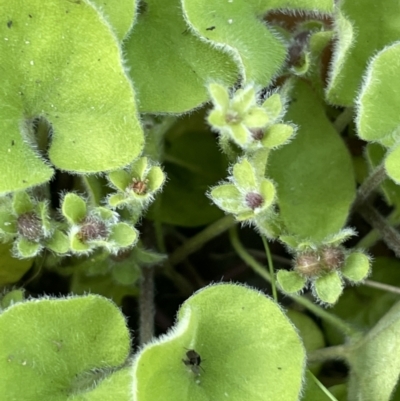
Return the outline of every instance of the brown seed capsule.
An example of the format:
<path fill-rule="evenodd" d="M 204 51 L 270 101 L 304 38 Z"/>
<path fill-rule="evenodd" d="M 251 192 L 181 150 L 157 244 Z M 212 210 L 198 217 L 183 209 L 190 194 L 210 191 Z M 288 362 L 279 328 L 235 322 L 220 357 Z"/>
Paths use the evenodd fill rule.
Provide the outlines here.
<path fill-rule="evenodd" d="M 18 217 L 17 222 L 17 229 L 19 234 L 30 241 L 34 242 L 38 242 L 42 236 L 43 232 L 42 230 L 42 226 L 40 218 L 33 212 L 26 212 Z"/>
<path fill-rule="evenodd" d="M 253 139 L 256 140 L 260 141 L 261 140 L 264 138 L 264 134 L 265 134 L 263 130 L 261 129 L 251 129 L 250 131 Z"/>
<path fill-rule="evenodd" d="M 78 235 L 81 241 L 85 242 L 87 241 L 96 240 L 107 239 L 108 235 L 109 235 L 109 231 L 105 223 L 99 219 L 92 216 L 88 216 L 84 221 Z"/>
<path fill-rule="evenodd" d="M 141 195 L 146 193 L 147 191 L 147 187 L 148 181 L 147 179 L 143 180 L 133 179 L 133 181 L 130 187 L 136 194 Z"/>
<path fill-rule="evenodd" d="M 249 192 L 248 194 L 247 192 L 245 199 L 247 206 L 253 210 L 261 206 L 264 202 L 264 198 L 259 193 L 253 192 Z"/>
<path fill-rule="evenodd" d="M 304 276 L 311 277 L 317 275 L 321 270 L 321 259 L 319 255 L 316 251 L 308 251 L 297 255 L 294 262 L 295 266 L 294 268 L 296 271 Z"/>
<path fill-rule="evenodd" d="M 191 349 L 186 351 L 186 359 L 182 359 L 182 361 L 185 365 L 190 367 L 191 371 L 196 375 L 200 375 L 200 369 L 202 369 L 201 364 L 202 360 L 200 356 L 194 349 Z"/>
<path fill-rule="evenodd" d="M 344 260 L 344 253 L 342 248 L 338 247 L 327 247 L 321 250 L 321 259 L 323 266 L 327 271 L 331 271 L 339 269 L 343 264 Z"/>

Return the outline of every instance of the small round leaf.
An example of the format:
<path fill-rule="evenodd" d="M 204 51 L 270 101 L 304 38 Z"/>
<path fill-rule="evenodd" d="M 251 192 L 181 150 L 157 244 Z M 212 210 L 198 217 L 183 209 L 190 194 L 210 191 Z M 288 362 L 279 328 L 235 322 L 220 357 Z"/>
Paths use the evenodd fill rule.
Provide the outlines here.
<path fill-rule="evenodd" d="M 343 287 L 341 279 L 338 273 L 336 271 L 326 274 L 316 279 L 314 283 L 314 289 L 316 294 L 320 301 L 329 304 L 333 304 L 337 301 L 343 290 Z"/>
<path fill-rule="evenodd" d="M 29 212 L 33 210 L 33 203 L 29 195 L 24 191 L 19 191 L 15 193 L 14 193 L 12 205 L 14 212 L 18 215 L 20 215 Z"/>
<path fill-rule="evenodd" d="M 351 281 L 355 282 L 359 282 L 367 277 L 370 271 L 370 262 L 368 257 L 364 254 L 360 252 L 353 252 L 347 257 L 344 265 L 341 270 L 343 276 Z"/>
<path fill-rule="evenodd" d="M 108 178 L 111 183 L 118 189 L 122 191 L 126 191 L 125 190 L 131 182 L 131 178 L 129 174 L 124 170 L 118 170 L 111 172 L 108 174 Z"/>
<path fill-rule="evenodd" d="M 275 124 L 270 127 L 265 133 L 263 138 L 261 141 L 263 145 L 268 148 L 272 148 L 277 147 L 286 143 L 292 136 L 294 132 L 294 128 L 290 125 L 286 124 Z"/>
<path fill-rule="evenodd" d="M 21 237 L 16 241 L 15 246 L 15 248 L 17 256 L 23 258 L 32 258 L 36 256 L 40 251 L 42 246 L 38 243 L 34 242 L 32 242 L 22 237 Z"/>
<path fill-rule="evenodd" d="M 61 254 L 68 252 L 69 248 L 69 240 L 67 235 L 61 231 L 60 230 L 56 230 L 51 238 L 51 239 L 46 242 L 46 247 L 56 253 Z"/>
<path fill-rule="evenodd" d="M 210 193 L 212 200 L 222 209 L 227 212 L 232 213 L 239 213 L 248 210 L 244 204 L 241 194 L 235 185 L 229 184 L 224 184 L 213 188 Z"/>
<path fill-rule="evenodd" d="M 117 246 L 122 248 L 132 246 L 138 238 L 138 234 L 136 230 L 126 223 L 118 223 L 112 227 L 112 231 L 109 237 L 109 241 L 114 241 L 117 245 Z"/>
<path fill-rule="evenodd" d="M 254 169 L 250 163 L 247 159 L 243 159 L 237 163 L 233 167 L 233 177 L 235 182 L 239 188 L 247 192 L 248 191 L 255 190 L 257 187 L 256 177 L 254 171 Z"/>
<path fill-rule="evenodd" d="M 283 106 L 282 102 L 281 97 L 277 92 L 266 99 L 263 104 L 262 107 L 266 110 L 269 117 L 271 121 L 274 121 L 279 117 L 283 110 Z"/>
<path fill-rule="evenodd" d="M 306 283 L 307 279 L 295 271 L 279 270 L 276 277 L 279 284 L 284 291 L 288 293 L 296 293 L 302 290 Z"/>
<path fill-rule="evenodd" d="M 78 224 L 82 222 L 86 216 L 87 212 L 86 204 L 84 200 L 79 196 L 73 193 L 67 193 L 63 200 L 62 207 L 62 212 L 64 216 L 69 222 L 71 224 Z"/>

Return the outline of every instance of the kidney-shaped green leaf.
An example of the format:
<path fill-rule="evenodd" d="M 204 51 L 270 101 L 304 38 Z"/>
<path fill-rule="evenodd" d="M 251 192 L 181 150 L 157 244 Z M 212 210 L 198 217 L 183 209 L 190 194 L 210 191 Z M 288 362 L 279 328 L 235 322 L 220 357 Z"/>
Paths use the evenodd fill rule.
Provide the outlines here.
<path fill-rule="evenodd" d="M 183 304 L 179 312 L 177 326 L 164 336 L 145 347 L 135 360 L 133 368 L 134 388 L 134 401 L 204 401 L 212 399 L 238 401 L 262 401 L 267 400 L 296 401 L 301 391 L 305 352 L 297 332 L 277 304 L 263 294 L 246 287 L 232 284 L 222 284 L 208 287 L 196 293 Z"/>
<path fill-rule="evenodd" d="M 350 366 L 350 377 L 348 387 L 349 399 L 361 399 L 364 401 L 385 401 L 389 400 L 398 380 L 400 372 L 400 338 L 398 334 L 400 329 L 400 302 L 397 302 L 389 311 L 376 325 L 367 335 L 351 348 L 351 352 L 348 358 Z"/>
<path fill-rule="evenodd" d="M 52 125 L 52 136 L 49 151 L 50 162 L 60 169 L 77 172 L 90 173 L 120 168 L 134 159 L 143 148 L 143 134 L 137 117 L 133 90 L 122 64 L 120 48 L 108 25 L 91 4 L 83 0 L 75 1 L 58 0 L 45 2 L 39 0 L 15 1 L 0 0 L 1 17 L 0 24 L 0 71 L 2 90 L 0 94 L 0 131 L 2 136 L 0 143 L 0 193 L 31 187 L 48 181 L 53 173 L 51 167 L 34 152 L 35 132 L 33 121 L 38 117 L 44 118 Z"/>
<path fill-rule="evenodd" d="M 285 117 L 299 126 L 297 136 L 287 145 L 271 153 L 269 161 L 268 173 L 277 183 L 277 199 L 281 212 L 281 216 L 290 234 L 316 241 L 320 240 L 339 231 L 345 223 L 351 203 L 355 194 L 355 179 L 351 160 L 348 150 L 326 116 L 324 108 L 309 86 L 305 82 L 298 81 L 292 93 L 292 102 Z"/>
<path fill-rule="evenodd" d="M 238 70 L 231 56 L 216 49 L 194 36 L 184 21 L 179 0 L 146 0 L 129 40 L 125 44 L 125 51 L 131 75 L 135 83 L 139 98 L 139 107 L 142 112 L 159 112 L 182 113 L 197 107 L 208 100 L 208 93 L 206 87 L 207 81 L 214 80 L 230 86 L 237 80 Z"/>
<path fill-rule="evenodd" d="M 67 401 L 92 390 L 107 377 L 111 380 L 111 369 L 123 364 L 129 354 L 130 341 L 125 319 L 112 302 L 99 296 L 90 296 L 62 299 L 44 299 L 18 303 L 5 310 L 0 316 L 0 394 L 7 400 L 42 401 Z M 111 398 L 104 389 L 102 400 Z M 129 395 L 129 387 L 126 386 L 123 392 Z"/>
<path fill-rule="evenodd" d="M 99 11 L 105 14 L 106 17 L 109 21 L 117 37 L 120 41 L 124 39 L 133 25 L 135 14 L 136 8 L 136 4 L 137 0 L 92 0 L 94 4 L 98 7 Z"/>
<path fill-rule="evenodd" d="M 233 55 L 241 67 L 241 74 L 246 82 L 252 82 L 265 87 L 282 66 L 285 60 L 286 48 L 284 44 L 272 30 L 268 28 L 262 18 L 270 11 L 278 9 L 285 9 L 328 13 L 333 11 L 333 0 L 227 0 L 223 1 L 207 0 L 181 0 L 185 17 L 192 28 L 201 38 L 223 49 Z"/>
<path fill-rule="evenodd" d="M 358 105 L 358 111 L 356 120 L 358 135 L 363 139 L 368 141 L 393 140 L 398 140 L 400 133 L 400 117 L 398 111 L 400 103 L 400 83 L 398 78 L 400 73 L 400 41 L 394 44 L 385 48 L 375 56 L 369 65 L 364 80 L 364 84 L 357 101 Z M 400 31 L 397 36 L 400 38 Z"/>
<path fill-rule="evenodd" d="M 334 50 L 333 61 L 331 65 L 330 78 L 327 90 L 327 95 L 330 102 L 345 106 L 352 106 L 369 58 L 384 47 L 400 38 L 400 26 L 398 22 L 398 16 L 400 12 L 400 3 L 396 0 L 385 0 L 383 8 L 381 3 L 371 0 L 355 1 L 347 0 L 340 2 L 340 10 L 337 14 L 335 24 L 338 40 Z M 395 66 L 386 65 L 390 69 Z"/>

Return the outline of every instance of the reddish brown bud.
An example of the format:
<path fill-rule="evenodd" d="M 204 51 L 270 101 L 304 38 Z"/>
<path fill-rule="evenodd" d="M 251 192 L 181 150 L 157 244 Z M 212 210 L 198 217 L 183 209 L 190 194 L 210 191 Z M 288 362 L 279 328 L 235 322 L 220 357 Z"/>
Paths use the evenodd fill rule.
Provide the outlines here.
<path fill-rule="evenodd" d="M 321 262 L 320 257 L 317 252 L 313 251 L 309 251 L 298 255 L 295 259 L 295 270 L 301 274 L 305 276 L 310 277 L 317 275 L 321 270 Z"/>
<path fill-rule="evenodd" d="M 254 140 L 262 140 L 264 136 L 264 131 L 261 129 L 251 129 L 250 131 L 252 136 Z"/>
<path fill-rule="evenodd" d="M 80 230 L 78 234 L 79 238 L 84 242 L 94 240 L 104 240 L 108 238 L 109 232 L 108 228 L 104 222 L 97 218 L 92 216 L 93 217 L 87 217 L 84 221 Z"/>
<path fill-rule="evenodd" d="M 42 226 L 40 218 L 33 212 L 28 212 L 19 216 L 17 220 L 17 229 L 19 234 L 30 241 L 34 242 L 38 242 L 42 236 L 43 232 L 42 230 Z"/>
<path fill-rule="evenodd" d="M 226 123 L 230 124 L 233 123 L 240 123 L 242 120 L 240 116 L 236 113 L 232 112 L 226 114 L 225 119 Z"/>
<path fill-rule="evenodd" d="M 253 210 L 261 206 L 264 202 L 264 201 L 263 197 L 259 194 L 255 192 L 250 192 L 246 195 L 245 199 L 247 206 L 251 208 Z"/>
<path fill-rule="evenodd" d="M 136 194 L 141 195 L 146 193 L 147 191 L 147 185 L 148 181 L 147 179 L 143 180 L 134 179 L 130 187 Z"/>
<path fill-rule="evenodd" d="M 327 247 L 321 250 L 321 260 L 323 265 L 326 270 L 331 271 L 336 270 L 342 266 L 345 258 L 344 255 L 342 248 L 338 247 Z"/>
<path fill-rule="evenodd" d="M 290 46 L 288 50 L 288 61 L 290 66 L 300 66 L 304 61 L 304 57 L 310 36 L 310 31 L 303 31 L 295 36 L 293 42 Z"/>

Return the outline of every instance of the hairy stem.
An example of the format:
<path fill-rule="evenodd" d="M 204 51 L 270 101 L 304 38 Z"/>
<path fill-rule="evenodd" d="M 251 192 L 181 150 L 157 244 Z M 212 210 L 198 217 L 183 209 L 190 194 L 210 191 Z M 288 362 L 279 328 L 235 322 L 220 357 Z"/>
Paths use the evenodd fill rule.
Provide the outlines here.
<path fill-rule="evenodd" d="M 81 177 L 84 186 L 89 196 L 89 201 L 91 205 L 95 207 L 100 206 L 102 200 L 104 195 L 102 190 L 104 186 L 103 185 L 100 178 L 95 176 L 83 175 Z"/>
<path fill-rule="evenodd" d="M 344 345 L 337 346 L 333 346 L 320 349 L 312 351 L 313 352 L 308 353 L 307 358 L 307 363 L 309 364 L 317 362 L 324 362 L 328 360 L 332 360 L 337 359 L 346 360 L 348 355 L 348 346 Z"/>
<path fill-rule="evenodd" d="M 345 108 L 343 112 L 337 117 L 333 124 L 335 128 L 338 133 L 342 133 L 343 131 L 346 127 L 352 120 L 353 116 L 353 108 L 349 107 Z"/>
<path fill-rule="evenodd" d="M 370 280 L 366 280 L 362 283 L 365 285 L 370 287 L 379 289 L 383 291 L 392 292 L 390 293 L 400 294 L 400 288 L 390 285 L 374 281 Z"/>
<path fill-rule="evenodd" d="M 140 281 L 139 309 L 140 316 L 139 337 L 140 345 L 147 343 L 153 338 L 154 334 L 154 271 L 153 267 L 146 266 L 142 268 L 142 277 Z"/>
<path fill-rule="evenodd" d="M 286 295 L 298 303 L 302 305 L 319 317 L 339 330 L 349 337 L 359 336 L 360 333 L 350 325 L 335 315 L 329 313 L 322 308 L 305 298 L 297 295 L 285 294 Z M 271 283 L 271 274 L 265 270 L 263 266 L 258 263 L 247 251 L 240 242 L 238 236 L 237 229 L 234 227 L 230 229 L 230 239 L 233 247 L 242 260 L 246 263 L 257 273 L 267 281 Z"/>
<path fill-rule="evenodd" d="M 228 215 L 213 223 L 207 227 L 202 231 L 185 242 L 181 247 L 177 249 L 170 255 L 169 259 L 170 265 L 175 265 L 183 261 L 186 257 L 202 248 L 207 242 L 218 236 L 236 224 L 235 220 L 232 216 Z"/>
<path fill-rule="evenodd" d="M 358 189 L 356 197 L 352 207 L 355 209 L 367 201 L 370 196 L 377 188 L 387 177 L 385 169 L 383 163 L 376 167 L 375 169 L 367 178 Z"/>
<path fill-rule="evenodd" d="M 400 233 L 390 225 L 384 217 L 371 205 L 367 203 L 360 206 L 357 210 L 361 215 L 373 228 L 377 230 L 388 247 L 394 252 L 397 257 L 400 257 Z"/>
<path fill-rule="evenodd" d="M 188 280 L 174 269 L 173 265 L 172 265 L 168 259 L 163 266 L 163 274 L 167 277 L 173 282 L 183 295 L 187 296 L 192 294 L 194 292 L 194 288 Z M 154 225 L 156 240 L 157 247 L 160 252 L 167 254 L 167 250 L 165 245 L 164 238 L 162 223 L 158 217 L 161 205 L 161 198 L 157 198 L 154 205 L 154 209 L 156 218 L 154 222 Z"/>
<path fill-rule="evenodd" d="M 270 250 L 266 238 L 262 235 L 262 239 L 266 254 L 267 258 L 270 275 L 272 280 L 271 281 L 272 291 L 274 300 L 278 303 L 278 298 L 275 279 L 274 268 Z"/>
<path fill-rule="evenodd" d="M 378 241 L 381 239 L 380 233 L 377 229 L 372 229 L 369 233 L 362 238 L 360 240 L 356 245 L 355 247 L 358 248 L 363 249 L 367 249 L 371 247 Z M 394 209 L 386 219 L 387 223 L 391 225 L 392 226 L 397 226 L 400 222 L 400 215 L 398 211 Z"/>

